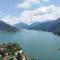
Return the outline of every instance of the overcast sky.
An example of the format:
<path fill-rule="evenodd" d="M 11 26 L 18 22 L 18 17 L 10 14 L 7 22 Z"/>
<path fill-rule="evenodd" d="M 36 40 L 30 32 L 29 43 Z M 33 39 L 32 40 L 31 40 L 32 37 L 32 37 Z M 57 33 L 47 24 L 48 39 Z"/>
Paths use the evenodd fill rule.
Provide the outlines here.
<path fill-rule="evenodd" d="M 9 24 L 13 25 L 17 23 L 21 22 L 29 24 L 36 22 L 42 22 L 47 21 L 54 20 L 60 17 L 60 0 L 0 0 L 0 19 L 8 23 Z"/>

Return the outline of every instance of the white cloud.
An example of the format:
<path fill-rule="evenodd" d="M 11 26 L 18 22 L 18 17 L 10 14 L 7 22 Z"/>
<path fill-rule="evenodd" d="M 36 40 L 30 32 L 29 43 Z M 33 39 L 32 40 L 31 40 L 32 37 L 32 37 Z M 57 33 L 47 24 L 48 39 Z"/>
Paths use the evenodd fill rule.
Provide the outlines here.
<path fill-rule="evenodd" d="M 25 23 L 30 24 L 33 22 L 40 22 L 47 21 L 54 20 L 60 17 L 60 7 L 57 7 L 53 5 L 49 5 L 51 6 L 44 6 L 40 7 L 35 10 L 32 10 L 28 11 L 30 10 L 25 11 L 22 13 L 21 14 L 19 17 L 19 19 L 20 21 Z"/>
<path fill-rule="evenodd" d="M 22 3 L 18 3 L 17 6 L 19 8 L 25 8 L 23 9 L 27 8 L 26 9 L 30 7 L 32 5 L 28 2 L 24 2 Z"/>
<path fill-rule="evenodd" d="M 7 23 L 8 24 L 13 25 L 17 23 L 19 23 L 18 18 L 14 16 L 6 15 L 8 16 L 6 16 L 0 19 L 3 21 Z"/>
<path fill-rule="evenodd" d="M 17 23 L 21 22 L 25 23 L 30 24 L 34 22 L 41 22 L 54 20 L 60 17 L 60 7 L 54 5 L 50 5 L 48 6 L 44 6 L 36 8 L 38 9 L 32 10 L 26 10 L 20 14 L 21 15 L 17 17 L 13 16 L 6 16 L 1 19 L 2 20 L 9 24 L 13 25 Z"/>
<path fill-rule="evenodd" d="M 17 7 L 20 8 L 27 9 L 31 7 L 35 4 L 37 4 L 41 2 L 41 1 L 46 2 L 50 1 L 48 0 L 25 0 L 21 3 L 17 3 Z"/>
<path fill-rule="evenodd" d="M 48 0 L 44 0 L 42 1 L 49 2 L 49 0 Z"/>

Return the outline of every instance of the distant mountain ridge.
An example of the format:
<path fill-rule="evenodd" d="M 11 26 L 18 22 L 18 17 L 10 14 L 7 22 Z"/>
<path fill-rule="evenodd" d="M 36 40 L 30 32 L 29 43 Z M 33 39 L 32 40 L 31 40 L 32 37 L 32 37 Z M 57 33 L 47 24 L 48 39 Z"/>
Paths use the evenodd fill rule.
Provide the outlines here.
<path fill-rule="evenodd" d="M 33 23 L 30 25 L 28 25 L 24 23 L 20 23 L 15 25 L 15 27 L 26 29 L 32 30 L 36 30 L 41 31 L 39 30 L 43 31 L 54 32 L 52 33 L 60 35 L 60 18 L 57 19 L 53 21 L 51 20 L 52 21 L 41 22 L 37 22 Z"/>
<path fill-rule="evenodd" d="M 38 30 L 49 31 L 49 29 L 52 27 L 53 23 L 52 21 L 49 21 L 45 22 L 41 22 L 43 23 L 37 22 L 30 25 L 29 29 L 32 29 L 35 30 L 33 29 Z"/>
<path fill-rule="evenodd" d="M 45 31 L 52 32 L 56 34 L 60 35 L 60 18 L 59 18 L 54 21 L 49 21 L 41 23 L 36 23 L 36 25 L 35 25 L 34 24 L 30 25 L 29 29 L 34 30 L 40 30 Z M 31 26 L 33 25 L 34 25 L 34 26 Z"/>
<path fill-rule="evenodd" d="M 50 30 L 52 30 L 50 31 L 56 34 L 56 32 L 59 36 L 60 35 L 60 18 L 55 21 L 54 22 L 54 23 Z"/>
<path fill-rule="evenodd" d="M 20 30 L 16 28 L 11 26 L 4 22 L 0 20 L 0 31 L 4 31 L 8 32 L 12 31 L 13 32 L 19 31 Z"/>
<path fill-rule="evenodd" d="M 15 24 L 14 27 L 21 29 L 26 29 L 30 26 L 24 23 L 17 23 L 19 24 Z"/>

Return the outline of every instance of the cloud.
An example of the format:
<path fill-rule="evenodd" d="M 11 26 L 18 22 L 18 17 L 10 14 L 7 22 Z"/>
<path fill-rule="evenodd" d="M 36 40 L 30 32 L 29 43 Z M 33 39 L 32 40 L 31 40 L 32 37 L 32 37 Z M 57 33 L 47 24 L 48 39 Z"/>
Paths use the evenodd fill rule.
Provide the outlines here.
<path fill-rule="evenodd" d="M 35 4 L 37 4 L 43 1 L 44 2 L 48 2 L 50 0 L 25 0 L 21 3 L 17 3 L 17 8 L 20 8 L 27 9 L 31 7 Z"/>
<path fill-rule="evenodd" d="M 1 19 L 2 20 L 9 24 L 13 25 L 17 23 L 22 22 L 28 24 L 30 24 L 36 22 L 41 22 L 54 20 L 58 18 L 60 18 L 60 7 L 58 6 L 52 5 L 48 5 L 50 6 L 43 6 L 39 7 L 34 10 L 26 10 L 21 13 L 20 16 L 16 16 L 18 17 L 8 15 L 6 16 Z"/>
<path fill-rule="evenodd" d="M 3 21 L 7 23 L 8 24 L 13 25 L 17 23 L 19 23 L 18 18 L 14 16 L 6 15 L 8 16 L 6 16 L 0 19 Z"/>
<path fill-rule="evenodd" d="M 18 19 L 22 22 L 29 24 L 33 23 L 34 22 L 42 22 L 47 21 L 54 20 L 60 17 L 60 7 L 58 7 L 54 5 L 50 5 L 48 6 L 44 6 L 40 7 L 35 10 L 27 10 L 21 13 L 21 14 Z"/>

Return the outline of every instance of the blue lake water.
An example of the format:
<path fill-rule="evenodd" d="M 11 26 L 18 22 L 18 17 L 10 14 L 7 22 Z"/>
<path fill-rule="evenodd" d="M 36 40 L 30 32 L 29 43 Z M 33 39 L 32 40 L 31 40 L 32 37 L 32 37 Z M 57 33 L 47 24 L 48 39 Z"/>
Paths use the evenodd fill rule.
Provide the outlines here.
<path fill-rule="evenodd" d="M 1 43 L 6 42 L 15 42 L 19 43 L 22 47 L 25 53 L 29 55 L 30 56 L 34 57 L 38 60 L 60 60 L 60 51 L 57 50 L 57 48 L 60 48 L 60 36 L 57 36 L 51 33 L 47 32 L 40 31 L 28 30 L 22 30 L 18 32 L 0 32 L 0 41 Z"/>

